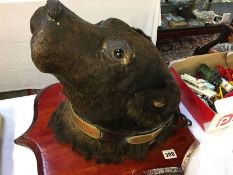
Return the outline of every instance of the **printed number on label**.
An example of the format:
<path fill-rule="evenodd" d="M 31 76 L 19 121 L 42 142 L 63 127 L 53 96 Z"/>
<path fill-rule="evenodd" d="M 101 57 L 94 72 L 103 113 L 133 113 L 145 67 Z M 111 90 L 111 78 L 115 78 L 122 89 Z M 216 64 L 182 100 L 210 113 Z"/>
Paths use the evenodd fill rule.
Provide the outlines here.
<path fill-rule="evenodd" d="M 177 158 L 177 156 L 174 149 L 169 149 L 171 150 L 163 150 L 162 152 L 165 159 L 172 159 Z"/>

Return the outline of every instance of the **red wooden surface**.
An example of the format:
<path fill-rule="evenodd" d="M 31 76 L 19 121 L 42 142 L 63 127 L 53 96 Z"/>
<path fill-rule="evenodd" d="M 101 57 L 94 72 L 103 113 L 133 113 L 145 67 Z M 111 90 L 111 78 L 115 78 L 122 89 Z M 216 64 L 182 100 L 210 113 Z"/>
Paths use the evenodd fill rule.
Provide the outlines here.
<path fill-rule="evenodd" d="M 62 93 L 62 84 L 55 84 L 42 91 L 36 98 L 34 106 L 34 119 L 32 124 L 26 133 L 16 140 L 16 143 L 30 147 L 34 152 L 36 156 L 38 164 L 38 171 L 39 175 L 130 175 L 140 173 L 141 171 L 155 168 L 168 167 L 180 167 L 184 156 L 186 152 L 195 139 L 194 138 L 188 129 L 180 129 L 175 136 L 169 138 L 159 146 L 150 147 L 151 149 L 144 161 L 139 161 L 127 160 L 120 164 L 98 164 L 93 160 L 86 160 L 76 152 L 73 152 L 70 145 L 58 143 L 52 132 L 52 130 L 47 127 L 48 121 L 52 113 L 61 101 L 65 99 L 65 97 Z M 170 149 L 174 149 L 177 155 L 176 159 L 165 160 L 161 151 Z"/>

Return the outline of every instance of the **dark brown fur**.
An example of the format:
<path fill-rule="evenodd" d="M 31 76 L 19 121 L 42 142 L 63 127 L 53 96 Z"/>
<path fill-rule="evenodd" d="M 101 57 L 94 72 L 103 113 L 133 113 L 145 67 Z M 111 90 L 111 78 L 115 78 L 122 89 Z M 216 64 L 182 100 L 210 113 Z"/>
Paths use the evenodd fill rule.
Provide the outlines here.
<path fill-rule="evenodd" d="M 31 42 L 32 58 L 35 64 L 41 72 L 52 73 L 64 86 L 64 92 L 68 99 L 72 104 L 76 112 L 80 114 L 89 122 L 116 132 L 137 132 L 143 130 L 152 128 L 165 121 L 172 116 L 177 109 L 180 101 L 179 95 L 179 91 L 167 69 L 165 63 L 158 55 L 157 50 L 150 40 L 122 21 L 118 19 L 111 18 L 95 25 L 88 23 L 77 16 L 59 2 L 50 0 L 45 7 L 40 7 L 33 15 L 31 21 L 31 31 L 33 35 Z M 91 158 L 96 157 L 99 162 L 119 162 L 127 158 L 139 159 L 143 159 L 149 148 L 149 143 L 145 143 L 140 145 L 132 145 L 121 142 L 110 142 L 95 140 L 87 136 L 72 124 L 72 120 L 67 112 L 67 107 L 66 103 L 60 105 L 53 115 L 49 125 L 54 131 L 57 137 L 66 142 L 72 144 L 74 149 L 77 150 L 87 158 Z M 123 57 L 116 57 L 114 51 L 119 48 L 124 50 Z M 165 105 L 162 107 L 157 107 L 153 105 L 153 101 L 163 101 Z"/>

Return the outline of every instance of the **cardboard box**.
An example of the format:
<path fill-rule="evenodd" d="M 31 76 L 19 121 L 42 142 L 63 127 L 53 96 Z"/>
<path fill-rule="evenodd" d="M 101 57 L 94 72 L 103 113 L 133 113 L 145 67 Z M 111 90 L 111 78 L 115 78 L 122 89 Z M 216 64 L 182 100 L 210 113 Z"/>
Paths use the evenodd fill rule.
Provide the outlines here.
<path fill-rule="evenodd" d="M 169 66 L 169 69 L 181 92 L 181 101 L 190 113 L 198 123 L 203 129 L 203 130 L 207 130 L 211 121 L 217 114 L 210 108 L 198 97 L 196 95 L 183 81 L 180 76 L 180 74 L 186 73 L 190 73 L 195 72 L 195 71 L 199 65 L 203 63 L 206 64 L 211 67 L 215 67 L 217 65 L 221 65 L 225 68 L 233 68 L 233 54 L 231 53 L 213 53 L 215 54 L 210 54 L 194 56 L 179 60 L 171 62 Z"/>

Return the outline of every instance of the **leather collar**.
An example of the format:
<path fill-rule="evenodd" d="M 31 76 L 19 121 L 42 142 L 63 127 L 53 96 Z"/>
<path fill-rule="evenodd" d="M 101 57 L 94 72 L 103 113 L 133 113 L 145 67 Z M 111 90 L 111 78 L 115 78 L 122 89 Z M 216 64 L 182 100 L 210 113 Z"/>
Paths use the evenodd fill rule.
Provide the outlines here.
<path fill-rule="evenodd" d="M 78 128 L 84 133 L 94 139 L 106 141 L 119 142 L 123 141 L 124 142 L 131 144 L 141 144 L 149 142 L 153 142 L 156 136 L 168 126 L 172 123 L 172 121 L 173 117 L 170 118 L 165 122 L 159 125 L 154 128 L 149 130 L 141 131 L 133 135 L 132 135 L 128 133 L 121 133 L 113 132 L 109 130 L 95 125 L 90 123 L 90 122 L 84 120 L 80 115 L 75 112 L 74 112 L 71 102 L 70 104 L 70 114 L 73 118 L 75 121 Z"/>

